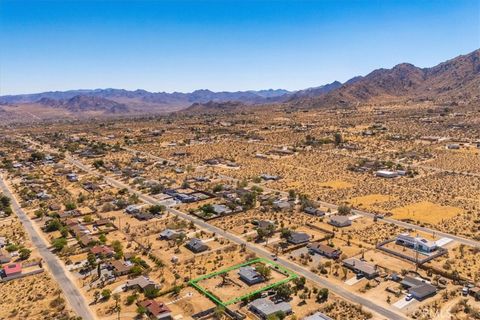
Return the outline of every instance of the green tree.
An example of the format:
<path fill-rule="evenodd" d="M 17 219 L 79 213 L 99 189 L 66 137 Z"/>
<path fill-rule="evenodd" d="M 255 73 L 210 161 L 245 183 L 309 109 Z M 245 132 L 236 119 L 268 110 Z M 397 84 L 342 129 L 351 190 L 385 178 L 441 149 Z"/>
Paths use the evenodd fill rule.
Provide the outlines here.
<path fill-rule="evenodd" d="M 96 159 L 93 163 L 93 165 L 96 169 L 100 169 L 98 168 L 104 167 L 104 165 L 105 165 L 103 160 L 101 159 L 97 160 Z"/>
<path fill-rule="evenodd" d="M 105 289 L 101 291 L 101 295 L 103 300 L 109 300 L 111 296 L 111 290 L 109 289 Z"/>
<path fill-rule="evenodd" d="M 56 251 L 60 251 L 67 245 L 67 241 L 66 239 L 62 237 L 62 238 L 55 239 L 52 241 L 52 245 Z"/>
<path fill-rule="evenodd" d="M 122 257 L 123 257 L 123 248 L 121 242 L 117 240 L 116 240 L 112 242 L 112 247 L 115 252 L 115 257 L 118 259 Z"/>
<path fill-rule="evenodd" d="M 134 293 L 134 294 L 127 296 L 126 303 L 128 305 L 132 305 L 138 298 L 138 294 Z"/>
<path fill-rule="evenodd" d="M 153 299 L 159 296 L 160 291 L 159 289 L 155 287 L 156 288 L 147 288 L 144 292 L 145 297 L 149 299 Z"/>
<path fill-rule="evenodd" d="M 147 310 L 146 308 L 142 306 L 138 306 L 136 310 L 136 311 L 139 316 L 144 316 L 142 315 L 146 314 Z"/>
<path fill-rule="evenodd" d="M 293 293 L 293 291 L 291 287 L 287 282 L 286 284 L 282 284 L 276 287 L 274 290 L 276 292 L 276 296 L 284 300 L 289 300 L 290 297 Z"/>
<path fill-rule="evenodd" d="M 141 275 L 143 270 L 141 266 L 138 265 L 134 265 L 130 270 L 130 271 L 133 276 L 137 276 Z"/>
<path fill-rule="evenodd" d="M 7 245 L 5 249 L 9 252 L 13 252 L 18 250 L 18 246 L 12 243 L 11 243 Z"/>
<path fill-rule="evenodd" d="M 329 292 L 330 291 L 326 288 L 321 288 L 323 289 L 320 289 L 317 295 L 316 300 L 319 304 L 320 303 L 324 302 L 328 300 Z"/>
<path fill-rule="evenodd" d="M 45 210 L 43 209 L 37 209 L 39 210 L 35 210 L 34 215 L 35 213 L 35 217 L 39 219 L 43 217 L 45 214 Z"/>
<path fill-rule="evenodd" d="M 63 226 L 59 219 L 57 218 L 55 218 L 51 220 L 46 224 L 45 229 L 46 232 L 51 232 L 59 230 Z"/>
<path fill-rule="evenodd" d="M 294 278 L 294 283 L 296 287 L 297 290 L 303 289 L 305 286 L 306 281 L 305 277 L 299 277 L 295 279 Z"/>
<path fill-rule="evenodd" d="M 149 208 L 149 212 L 152 214 L 157 215 L 165 211 L 165 206 L 161 205 L 153 205 Z"/>
<path fill-rule="evenodd" d="M 213 187 L 213 192 L 216 193 L 217 193 L 223 190 L 223 186 L 222 184 L 218 184 Z"/>
<path fill-rule="evenodd" d="M 72 201 L 67 202 L 65 203 L 65 207 L 67 211 L 73 210 L 77 208 L 77 205 Z"/>
<path fill-rule="evenodd" d="M 41 152 L 37 151 L 35 151 L 31 153 L 30 157 L 30 161 L 34 162 L 41 161 L 45 159 L 45 154 Z"/>
<path fill-rule="evenodd" d="M 343 136 L 340 132 L 336 132 L 334 135 L 334 142 L 336 146 L 337 146 L 343 143 L 344 142 L 343 137 Z"/>
<path fill-rule="evenodd" d="M 280 235 L 282 239 L 286 239 L 290 237 L 292 233 L 292 231 L 288 229 L 284 228 L 282 229 L 281 229 L 280 233 L 281 233 Z"/>
<path fill-rule="evenodd" d="M 106 235 L 103 233 L 102 232 L 99 236 L 99 241 L 103 244 L 105 244 L 107 241 Z"/>
<path fill-rule="evenodd" d="M 26 260 L 30 257 L 31 253 L 31 250 L 30 250 L 26 248 L 21 248 L 19 251 L 19 256 L 21 260 Z"/>
<path fill-rule="evenodd" d="M 295 200 L 297 195 L 295 190 L 291 189 L 288 192 L 288 198 L 291 200 Z"/>
<path fill-rule="evenodd" d="M 90 252 L 89 252 L 87 256 L 87 261 L 90 268 L 91 269 L 95 268 L 95 267 L 97 264 L 97 259 L 95 255 L 96 254 L 94 254 Z"/>
<path fill-rule="evenodd" d="M 254 192 L 246 192 L 242 197 L 242 202 L 245 208 L 246 209 L 250 209 L 254 207 L 256 203 L 257 199 L 257 194 Z"/>
<path fill-rule="evenodd" d="M 262 263 L 259 263 L 255 268 L 256 271 L 265 279 L 269 279 L 271 275 L 271 270 L 266 264 Z"/>
<path fill-rule="evenodd" d="M 2 194 L 0 197 L 0 208 L 6 208 L 10 206 L 11 204 L 11 199 L 9 197 Z"/>
<path fill-rule="evenodd" d="M 341 215 L 345 216 L 350 214 L 351 212 L 351 208 L 346 205 L 340 205 L 338 208 L 338 214 Z"/>

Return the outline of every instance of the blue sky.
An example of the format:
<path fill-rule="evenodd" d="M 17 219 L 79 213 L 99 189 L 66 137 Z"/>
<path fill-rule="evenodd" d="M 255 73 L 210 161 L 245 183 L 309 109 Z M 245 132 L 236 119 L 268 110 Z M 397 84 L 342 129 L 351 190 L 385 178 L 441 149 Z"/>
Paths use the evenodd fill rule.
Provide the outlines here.
<path fill-rule="evenodd" d="M 389 68 L 400 62 L 409 62 L 421 67 L 427 67 L 456 56 L 480 48 L 480 2 L 476 0 L 392 1 L 388 0 L 368 1 L 181 1 L 85 1 L 0 0 L 0 95 L 84 88 L 107 88 L 144 89 L 152 91 L 189 91 L 205 88 L 217 91 L 276 88 L 297 89 L 321 85 L 335 80 L 344 81 L 356 75 L 364 75 L 377 68 Z"/>

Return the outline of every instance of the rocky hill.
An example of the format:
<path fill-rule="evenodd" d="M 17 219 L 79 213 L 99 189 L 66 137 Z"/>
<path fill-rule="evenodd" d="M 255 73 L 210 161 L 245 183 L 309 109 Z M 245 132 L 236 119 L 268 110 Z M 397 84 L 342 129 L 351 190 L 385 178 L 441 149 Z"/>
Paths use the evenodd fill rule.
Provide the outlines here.
<path fill-rule="evenodd" d="M 55 108 L 62 108 L 74 113 L 80 113 L 93 111 L 97 112 L 99 111 L 107 114 L 118 113 L 124 113 L 129 111 L 129 108 L 124 104 L 119 103 L 112 100 L 107 99 L 98 97 L 94 97 L 85 95 L 77 95 L 69 99 L 61 100 L 57 100 L 50 98 L 44 97 L 38 100 L 36 103 L 45 106 Z"/>
<path fill-rule="evenodd" d="M 299 97 L 290 101 L 291 105 L 303 107 L 320 107 L 333 106 L 348 107 L 366 103 L 380 103 L 430 100 L 441 103 L 468 103 L 480 101 L 480 49 L 471 53 L 454 58 L 431 68 L 419 68 L 411 64 L 405 63 L 397 65 L 391 69 L 378 69 L 363 77 L 347 82 L 339 88 L 314 97 Z"/>

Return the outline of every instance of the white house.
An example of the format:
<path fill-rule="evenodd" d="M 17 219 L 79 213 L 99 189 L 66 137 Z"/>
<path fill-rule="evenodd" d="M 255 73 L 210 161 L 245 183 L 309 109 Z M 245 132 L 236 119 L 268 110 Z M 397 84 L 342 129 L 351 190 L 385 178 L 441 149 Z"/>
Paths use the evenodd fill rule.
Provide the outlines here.
<path fill-rule="evenodd" d="M 384 170 L 379 170 L 374 174 L 378 177 L 389 178 L 394 178 L 398 176 L 398 173 L 396 171 Z"/>
<path fill-rule="evenodd" d="M 415 249 L 416 250 L 429 253 L 435 251 L 438 247 L 434 241 L 427 240 L 427 239 L 417 236 L 415 237 L 411 236 L 407 233 L 399 234 L 396 238 L 396 243 L 403 246 Z"/>

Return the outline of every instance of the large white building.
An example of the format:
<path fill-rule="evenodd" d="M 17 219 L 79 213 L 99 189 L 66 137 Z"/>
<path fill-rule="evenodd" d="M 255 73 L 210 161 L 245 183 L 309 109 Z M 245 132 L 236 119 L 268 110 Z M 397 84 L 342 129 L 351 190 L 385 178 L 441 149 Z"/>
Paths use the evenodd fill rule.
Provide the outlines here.
<path fill-rule="evenodd" d="M 414 237 L 415 236 L 411 236 L 407 233 L 399 234 L 396 238 L 396 243 L 416 250 L 429 253 L 434 251 L 438 248 L 435 242 L 426 239 L 418 236 Z"/>

